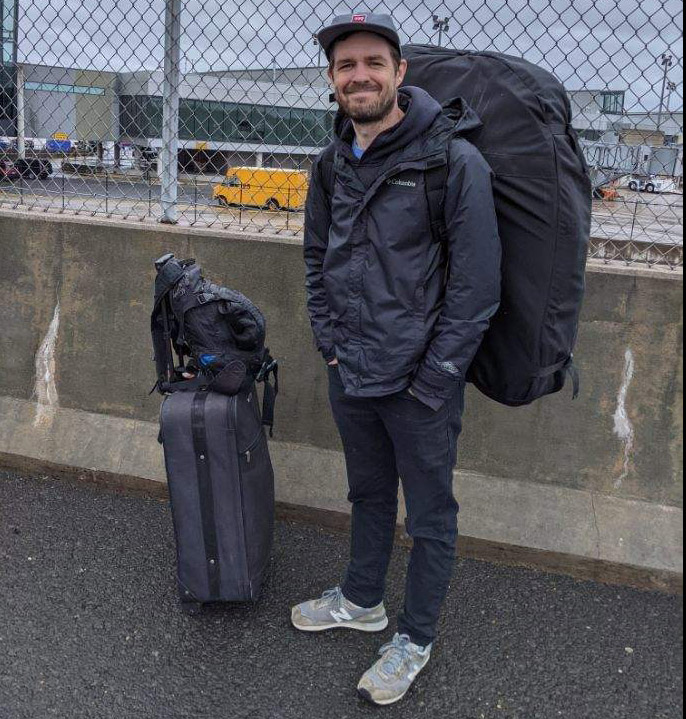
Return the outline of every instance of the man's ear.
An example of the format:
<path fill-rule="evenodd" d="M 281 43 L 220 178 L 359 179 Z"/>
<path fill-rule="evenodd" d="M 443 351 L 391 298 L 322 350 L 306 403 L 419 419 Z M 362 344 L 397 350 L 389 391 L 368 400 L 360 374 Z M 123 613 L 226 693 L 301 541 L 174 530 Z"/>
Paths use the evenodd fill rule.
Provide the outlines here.
<path fill-rule="evenodd" d="M 396 78 L 396 86 L 400 87 L 406 75 L 408 67 L 408 62 L 403 58 L 400 62 Z"/>

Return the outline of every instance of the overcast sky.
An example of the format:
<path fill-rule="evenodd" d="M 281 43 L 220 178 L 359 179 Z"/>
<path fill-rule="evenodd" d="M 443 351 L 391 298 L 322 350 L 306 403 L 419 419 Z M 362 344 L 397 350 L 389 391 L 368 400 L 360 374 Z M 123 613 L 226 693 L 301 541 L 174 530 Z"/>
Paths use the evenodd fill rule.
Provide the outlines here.
<path fill-rule="evenodd" d="M 683 13 L 681 0 L 473 0 L 466 1 L 402 0 L 397 6 L 392 2 L 367 4 L 366 8 L 393 14 L 404 41 L 423 43 L 438 39 L 432 30 L 432 14 L 450 18 L 450 29 L 442 44 L 457 48 L 500 51 L 520 55 L 553 71 L 570 90 L 580 88 L 629 90 L 628 110 L 657 110 L 663 70 L 658 61 L 663 52 L 670 51 L 677 59 L 668 77 L 679 85 L 671 99 L 671 110 L 683 109 L 683 56 L 682 41 Z M 122 71 L 162 69 L 165 0 L 30 0 L 20 2 L 19 60 L 30 63 Z M 337 12 L 350 12 L 351 4 L 332 0 L 301 2 L 285 0 L 231 2 L 216 0 L 186 0 L 182 2 L 182 69 L 186 72 L 239 67 L 313 65 L 317 60 L 317 48 L 311 35 Z"/>

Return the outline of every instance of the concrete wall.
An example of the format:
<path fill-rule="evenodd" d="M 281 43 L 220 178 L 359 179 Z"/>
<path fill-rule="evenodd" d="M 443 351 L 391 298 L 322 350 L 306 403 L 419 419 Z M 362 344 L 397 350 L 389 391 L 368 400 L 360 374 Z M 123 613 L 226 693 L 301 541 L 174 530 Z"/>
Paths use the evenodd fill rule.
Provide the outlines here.
<path fill-rule="evenodd" d="M 23 412 L 34 402 L 35 426 L 40 425 L 36 398 L 51 405 L 74 426 L 76 413 L 111 423 L 118 421 L 154 428 L 161 399 L 147 394 L 155 379 L 149 337 L 149 315 L 154 274 L 153 260 L 168 250 L 182 257 L 195 256 L 211 278 L 246 293 L 262 308 L 268 319 L 270 347 L 281 363 L 282 392 L 278 400 L 275 451 L 279 498 L 284 502 L 346 512 L 341 447 L 327 406 L 326 369 L 313 347 L 305 306 L 301 242 L 295 240 L 212 234 L 206 231 L 12 215 L 0 215 L 0 328 L 0 398 L 5 398 L 6 413 Z M 583 382 L 581 398 L 572 402 L 569 390 L 519 410 L 499 406 L 470 388 L 456 484 L 473 537 L 677 572 L 682 542 L 677 529 L 683 500 L 682 274 L 669 271 L 591 266 L 577 352 Z M 25 421 L 6 417 L 0 421 L 0 454 L 13 454 Z M 596 519 L 600 501 L 612 504 L 607 525 L 621 523 L 604 551 Z M 618 550 L 640 535 L 647 545 L 636 554 Z M 569 531 L 577 538 L 562 547 L 554 537 Z M 635 523 L 657 511 L 656 525 L 639 527 Z M 532 516 L 539 514 L 540 536 L 532 537 Z M 145 451 L 160 454 L 154 443 Z"/>

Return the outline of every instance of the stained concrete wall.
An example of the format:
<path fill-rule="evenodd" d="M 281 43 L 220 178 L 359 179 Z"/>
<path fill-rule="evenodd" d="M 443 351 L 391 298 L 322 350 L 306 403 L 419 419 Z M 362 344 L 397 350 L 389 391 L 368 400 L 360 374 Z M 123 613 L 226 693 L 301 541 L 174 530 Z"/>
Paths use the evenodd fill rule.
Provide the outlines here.
<path fill-rule="evenodd" d="M 155 379 L 149 336 L 149 316 L 154 275 L 153 260 L 168 250 L 182 257 L 196 257 L 212 279 L 243 291 L 262 308 L 268 319 L 270 348 L 281 364 L 282 391 L 277 405 L 277 445 L 281 444 L 284 481 L 281 500 L 345 511 L 344 492 L 326 475 L 333 456 L 340 460 L 340 444 L 327 405 L 326 371 L 313 346 L 305 305 L 301 243 L 295 240 L 212 233 L 205 231 L 17 215 L 0 215 L 0 346 L 0 397 L 29 402 L 53 393 L 58 408 L 142 422 L 156 423 L 161 398 L 147 394 Z M 588 268 L 586 297 L 576 356 L 582 375 L 582 397 L 572 402 L 569 390 L 519 410 L 499 406 L 470 388 L 460 455 L 461 476 L 485 478 L 484 491 L 498 491 L 506 513 L 496 522 L 520 524 L 525 538 L 527 517 L 517 517 L 516 499 L 524 490 L 535 492 L 529 505 L 538 507 L 557 492 L 552 520 L 565 511 L 561 491 L 623 503 L 624 510 L 633 502 L 670 509 L 683 507 L 682 274 L 668 271 L 600 266 Z M 48 344 L 40 373 L 52 381 L 36 387 L 36 358 L 52 323 L 56 321 L 54 354 Z M 632 520 L 628 515 L 623 518 L 625 532 L 631 532 Z M 300 460 L 287 448 L 298 448 Z"/>

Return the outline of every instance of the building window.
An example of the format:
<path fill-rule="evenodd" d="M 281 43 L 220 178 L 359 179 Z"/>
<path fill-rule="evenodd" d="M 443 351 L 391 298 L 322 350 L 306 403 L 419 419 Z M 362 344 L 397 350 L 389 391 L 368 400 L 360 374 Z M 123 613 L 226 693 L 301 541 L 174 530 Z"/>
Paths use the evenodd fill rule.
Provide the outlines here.
<path fill-rule="evenodd" d="M 618 92 L 605 92 L 601 94 L 602 104 L 602 109 L 603 113 L 621 115 L 624 110 L 624 105 L 625 93 L 622 91 Z"/>
<path fill-rule="evenodd" d="M 331 111 L 313 110 L 186 99 L 181 99 L 179 108 L 180 118 L 180 136 L 181 140 L 208 141 L 221 143 L 236 142 L 265 143 L 275 145 L 289 145 L 322 147 L 328 144 L 332 135 L 334 115 Z M 162 127 L 162 98 L 154 96 L 120 96 L 120 124 L 123 134 L 129 137 L 161 137 Z"/>
<path fill-rule="evenodd" d="M 16 62 L 16 25 L 15 0 L 0 0 L 0 32 L 1 58 L 2 64 L 8 65 Z"/>
<path fill-rule="evenodd" d="M 25 90 L 52 92 L 72 94 L 97 95 L 105 95 L 105 89 L 100 87 L 84 86 L 79 86 L 63 84 L 34 82 L 25 82 Z"/>

